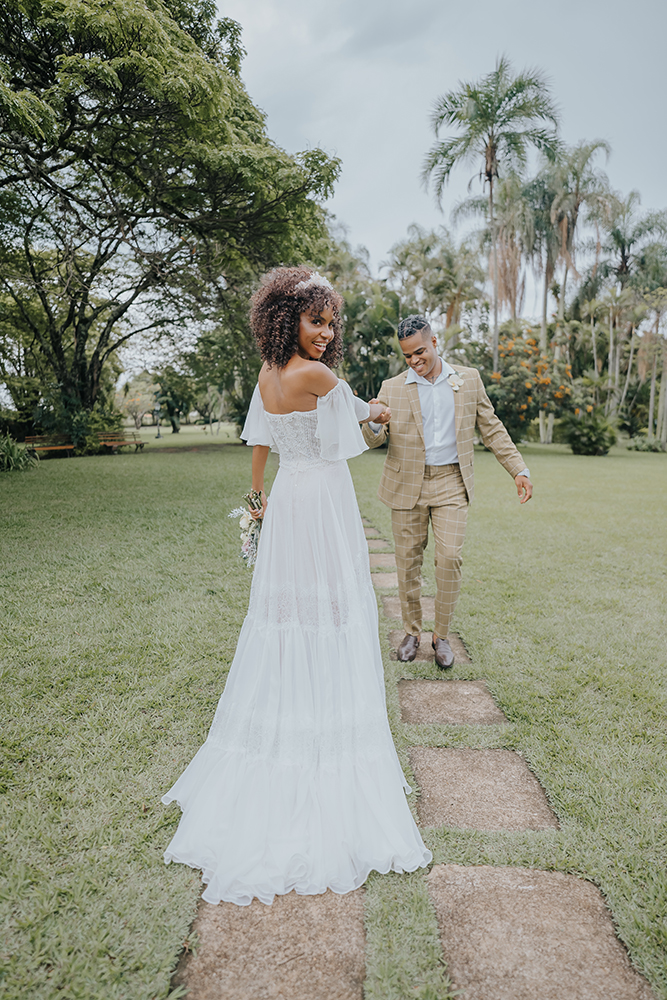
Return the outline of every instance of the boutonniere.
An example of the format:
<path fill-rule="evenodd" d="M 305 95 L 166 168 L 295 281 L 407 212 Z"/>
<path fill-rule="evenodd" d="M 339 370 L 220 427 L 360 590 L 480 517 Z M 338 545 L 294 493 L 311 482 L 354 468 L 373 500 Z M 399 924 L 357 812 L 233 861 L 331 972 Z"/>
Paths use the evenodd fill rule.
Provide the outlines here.
<path fill-rule="evenodd" d="M 447 380 L 449 384 L 452 388 L 454 392 L 458 392 L 459 388 L 463 384 L 464 380 L 458 373 L 453 372 L 448 376 Z"/>

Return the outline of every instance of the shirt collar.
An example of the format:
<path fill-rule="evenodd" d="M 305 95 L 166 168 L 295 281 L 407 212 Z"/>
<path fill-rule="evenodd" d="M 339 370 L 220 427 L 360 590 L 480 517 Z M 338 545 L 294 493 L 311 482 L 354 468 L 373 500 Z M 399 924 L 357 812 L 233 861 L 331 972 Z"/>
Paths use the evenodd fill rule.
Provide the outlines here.
<path fill-rule="evenodd" d="M 442 365 L 442 371 L 434 383 L 417 374 L 412 368 L 409 368 L 405 384 L 409 384 L 414 383 L 432 386 L 437 384 L 446 378 L 455 371 L 444 359 L 440 358 Z"/>

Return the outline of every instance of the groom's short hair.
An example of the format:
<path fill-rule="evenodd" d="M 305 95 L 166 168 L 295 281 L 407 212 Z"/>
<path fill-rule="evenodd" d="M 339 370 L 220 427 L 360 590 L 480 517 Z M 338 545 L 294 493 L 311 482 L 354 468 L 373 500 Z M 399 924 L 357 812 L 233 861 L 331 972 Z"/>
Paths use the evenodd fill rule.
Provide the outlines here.
<path fill-rule="evenodd" d="M 422 333 L 422 337 L 426 333 L 430 333 L 431 329 L 427 320 L 421 316 L 414 314 L 407 317 L 400 322 L 398 328 L 398 337 L 399 341 L 407 338 L 417 333 Z"/>

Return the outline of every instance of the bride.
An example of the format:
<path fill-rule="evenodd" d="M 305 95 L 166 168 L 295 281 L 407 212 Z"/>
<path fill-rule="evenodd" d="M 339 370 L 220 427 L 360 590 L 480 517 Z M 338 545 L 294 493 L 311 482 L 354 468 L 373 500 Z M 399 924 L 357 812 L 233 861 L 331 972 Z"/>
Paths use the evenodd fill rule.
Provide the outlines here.
<path fill-rule="evenodd" d="M 410 790 L 400 768 L 387 720 L 377 612 L 364 533 L 346 460 L 366 450 L 358 422 L 388 420 L 390 415 L 381 405 L 364 403 L 330 369 L 341 357 L 341 298 L 324 277 L 306 267 L 279 268 L 266 275 L 252 302 L 251 323 L 264 361 L 242 436 L 252 448 L 252 486 L 261 493 L 269 448 L 279 453 L 280 463 L 268 504 L 263 494 L 263 523 L 248 609 L 231 669 L 206 742 L 162 801 L 177 801 L 184 815 L 164 857 L 202 870 L 205 901 L 248 905 L 255 896 L 268 905 L 278 893 L 345 893 L 362 885 L 370 871 L 413 871 L 431 861 L 404 797 Z"/>

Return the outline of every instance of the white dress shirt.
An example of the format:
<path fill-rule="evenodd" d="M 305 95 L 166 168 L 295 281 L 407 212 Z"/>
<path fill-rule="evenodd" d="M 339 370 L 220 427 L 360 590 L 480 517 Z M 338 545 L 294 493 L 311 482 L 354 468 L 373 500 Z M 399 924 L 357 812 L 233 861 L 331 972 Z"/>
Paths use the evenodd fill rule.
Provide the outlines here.
<path fill-rule="evenodd" d="M 455 464 L 459 462 L 456 439 L 454 391 L 447 378 L 456 371 L 444 359 L 440 358 L 442 368 L 439 376 L 432 382 L 419 375 L 411 367 L 404 384 L 417 383 L 422 419 L 425 452 L 425 464 L 437 466 Z M 368 424 L 374 432 L 378 433 L 381 425 L 372 423 Z M 525 469 L 519 474 L 530 478 L 529 470 Z"/>
<path fill-rule="evenodd" d="M 417 383 L 422 419 L 426 465 L 440 466 L 458 463 L 458 454 L 456 440 L 454 390 L 447 379 L 455 370 L 441 358 L 441 371 L 437 378 L 432 382 L 419 375 L 411 368 L 405 381 L 405 385 Z"/>

